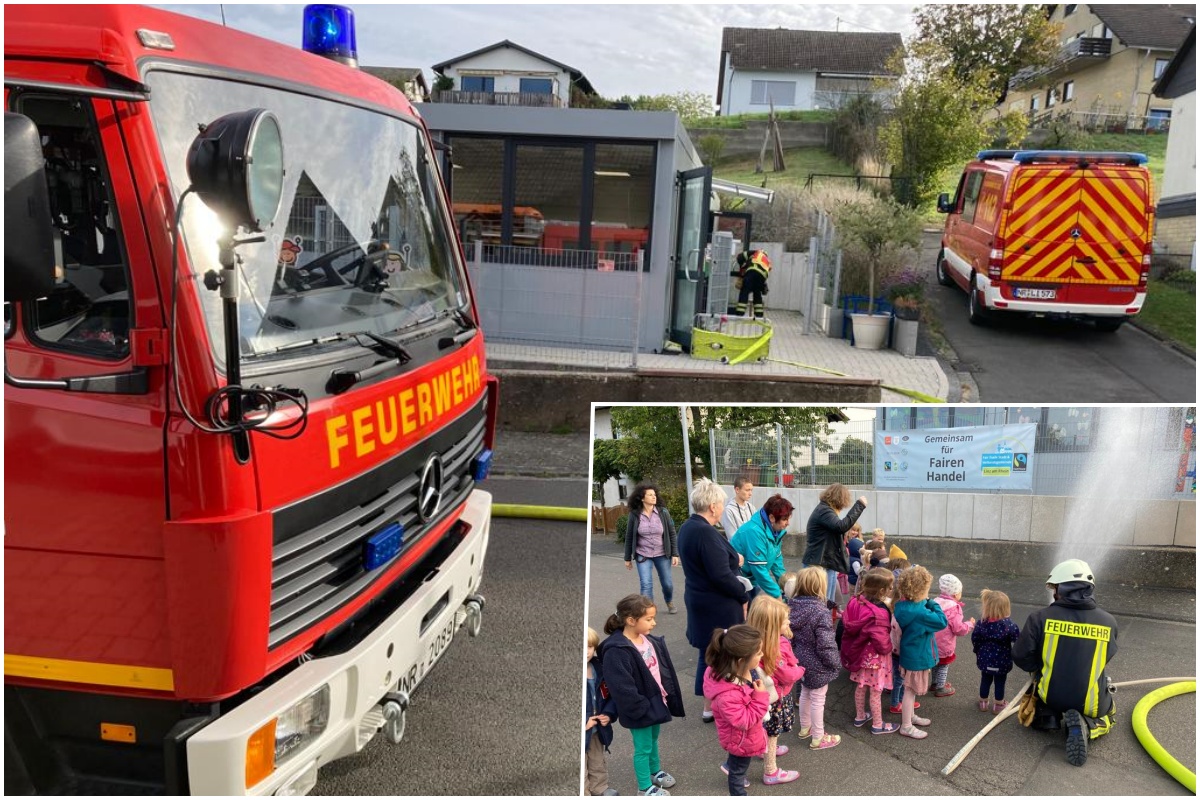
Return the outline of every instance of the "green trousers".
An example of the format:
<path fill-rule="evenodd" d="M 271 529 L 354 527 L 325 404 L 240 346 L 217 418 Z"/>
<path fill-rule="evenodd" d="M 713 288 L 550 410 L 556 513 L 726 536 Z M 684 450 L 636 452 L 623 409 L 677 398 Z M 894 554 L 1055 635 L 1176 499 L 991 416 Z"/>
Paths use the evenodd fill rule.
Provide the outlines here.
<path fill-rule="evenodd" d="M 644 791 L 652 786 L 651 777 L 661 770 L 658 748 L 658 742 L 661 725 L 653 725 L 648 727 L 630 729 L 633 741 L 633 763 L 639 791 Z"/>

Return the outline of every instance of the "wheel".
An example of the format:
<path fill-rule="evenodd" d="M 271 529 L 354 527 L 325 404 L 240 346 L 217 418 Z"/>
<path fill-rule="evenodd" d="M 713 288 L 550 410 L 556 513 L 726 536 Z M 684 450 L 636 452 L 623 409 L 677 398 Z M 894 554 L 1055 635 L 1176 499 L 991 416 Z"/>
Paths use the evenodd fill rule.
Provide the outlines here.
<path fill-rule="evenodd" d="M 1127 317 L 1105 317 L 1095 319 L 1095 325 L 1098 331 L 1105 332 L 1115 332 L 1127 321 Z"/>
<path fill-rule="evenodd" d="M 977 289 L 975 276 L 972 274 L 968 299 L 968 309 L 969 321 L 975 325 L 986 325 L 990 316 L 989 310 L 984 307 L 979 299 L 979 293 Z"/>
<path fill-rule="evenodd" d="M 949 275 L 946 266 L 945 251 L 941 250 L 938 255 L 937 262 L 935 266 L 936 276 L 939 283 L 944 286 L 950 286 L 954 285 L 952 278 Z"/>

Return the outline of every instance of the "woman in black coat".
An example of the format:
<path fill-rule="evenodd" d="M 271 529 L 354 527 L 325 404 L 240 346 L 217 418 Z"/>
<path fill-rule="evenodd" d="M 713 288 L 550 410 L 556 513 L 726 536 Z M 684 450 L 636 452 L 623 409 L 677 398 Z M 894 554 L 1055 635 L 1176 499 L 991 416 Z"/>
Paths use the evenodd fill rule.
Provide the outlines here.
<path fill-rule="evenodd" d="M 658 503 L 657 487 L 651 484 L 639 484 L 630 495 L 628 505 L 630 510 L 625 539 L 625 567 L 631 570 L 636 562 L 640 585 L 640 594 L 653 600 L 653 572 L 658 572 L 669 614 L 676 614 L 677 610 L 673 602 L 674 590 L 671 569 L 679 563 L 675 525 L 667 509 Z"/>
<path fill-rule="evenodd" d="M 844 518 L 839 518 L 840 511 L 851 505 L 851 495 L 850 490 L 839 482 L 828 487 L 820 496 L 820 501 L 811 514 L 806 526 L 806 547 L 802 560 L 804 567 L 817 566 L 826 569 L 827 589 L 826 600 L 833 602 L 836 597 L 838 573 L 850 574 L 849 559 L 844 542 L 844 535 L 852 527 L 866 507 L 866 497 L 859 497 Z"/>
<path fill-rule="evenodd" d="M 685 578 L 684 602 L 688 615 L 686 635 L 689 643 L 699 650 L 694 694 L 702 697 L 703 679 L 706 666 L 704 656 L 715 629 L 728 627 L 744 622 L 750 581 L 740 576 L 741 557 L 715 525 L 723 511 L 726 498 L 725 492 L 711 480 L 702 479 L 697 482 L 690 499 L 693 514 L 679 528 L 679 552 Z M 710 702 L 706 699 L 702 718 L 706 723 L 713 720 Z"/>

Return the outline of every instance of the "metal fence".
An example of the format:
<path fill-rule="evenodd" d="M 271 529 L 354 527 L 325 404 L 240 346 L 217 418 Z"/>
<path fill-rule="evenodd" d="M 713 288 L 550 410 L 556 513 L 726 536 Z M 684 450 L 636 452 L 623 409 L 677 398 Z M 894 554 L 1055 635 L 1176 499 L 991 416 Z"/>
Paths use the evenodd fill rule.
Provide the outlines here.
<path fill-rule="evenodd" d="M 643 253 L 630 254 L 589 251 L 548 251 L 537 248 L 475 244 L 468 247 L 468 267 L 484 330 L 491 341 L 512 343 L 625 351 L 630 353 L 633 366 L 637 363 L 637 343 L 640 336 L 644 272 L 641 268 Z"/>
<path fill-rule="evenodd" d="M 1074 496 L 1088 493 L 1088 477 L 1096 475 L 1102 464 L 1121 473 L 1121 485 L 1112 488 L 1138 498 L 1171 498 L 1190 494 L 1194 499 L 1195 441 L 1195 407 L 958 407 L 936 408 L 904 406 L 878 408 L 874 420 L 835 424 L 828 435 L 802 435 L 779 427 L 751 430 L 711 430 L 709 435 L 714 481 L 730 486 L 739 475 L 746 475 L 758 486 L 780 488 L 822 486 L 836 482 L 861 487 L 874 486 L 874 432 L 1025 423 L 1037 424 L 1033 470 L 1033 495 Z M 972 493 L 1002 493 L 998 490 L 962 489 Z M 1189 458 L 1193 473 L 1186 475 Z"/>

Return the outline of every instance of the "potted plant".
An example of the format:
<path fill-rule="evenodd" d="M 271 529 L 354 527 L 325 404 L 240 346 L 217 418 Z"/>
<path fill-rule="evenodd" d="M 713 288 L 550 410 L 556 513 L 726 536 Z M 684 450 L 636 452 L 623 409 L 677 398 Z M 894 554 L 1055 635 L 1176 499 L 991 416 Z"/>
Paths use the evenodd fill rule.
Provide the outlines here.
<path fill-rule="evenodd" d="M 861 201 L 847 204 L 838 215 L 838 231 L 845 243 L 860 248 L 865 255 L 868 268 L 868 293 L 867 314 L 851 313 L 855 346 L 864 349 L 879 349 L 883 347 L 892 321 L 891 315 L 878 315 L 875 294 L 877 267 L 888 253 L 905 248 L 920 248 L 921 220 L 917 212 L 890 199 Z"/>
<path fill-rule="evenodd" d="M 905 267 L 888 282 L 887 294 L 892 305 L 894 316 L 892 331 L 892 348 L 909 357 L 916 355 L 917 336 L 925 283 L 920 274 L 914 267 Z"/>

